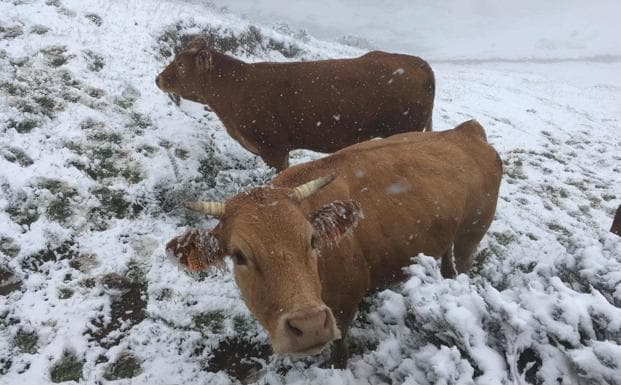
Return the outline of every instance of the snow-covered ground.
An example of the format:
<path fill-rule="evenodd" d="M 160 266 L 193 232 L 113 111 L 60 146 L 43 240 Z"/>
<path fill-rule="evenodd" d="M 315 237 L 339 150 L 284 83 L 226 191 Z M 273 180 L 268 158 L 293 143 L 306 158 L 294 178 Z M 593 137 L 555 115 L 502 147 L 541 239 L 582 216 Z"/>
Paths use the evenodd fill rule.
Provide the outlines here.
<path fill-rule="evenodd" d="M 178 204 L 191 197 L 222 198 L 268 180 L 274 173 L 227 136 L 216 117 L 199 105 L 184 101 L 179 108 L 155 87 L 154 79 L 184 35 L 204 31 L 245 60 L 302 60 L 359 55 L 361 49 L 315 38 L 302 30 L 292 15 L 288 25 L 263 26 L 215 6 L 199 2 L 157 1 L 36 0 L 0 2 L 0 384 L 41 384 L 73 379 L 86 383 L 156 384 L 301 383 L 516 384 L 621 384 L 621 238 L 608 232 L 614 211 L 621 202 L 621 68 L 612 38 L 606 34 L 610 14 L 586 10 L 601 17 L 592 27 L 603 33 L 588 35 L 578 57 L 609 56 L 612 60 L 537 63 L 480 61 L 481 53 L 494 47 L 471 45 L 476 52 L 442 49 L 432 62 L 438 83 L 433 128 L 446 129 L 472 117 L 482 122 L 506 166 L 496 218 L 479 249 L 476 270 L 453 280 L 442 280 L 433 259 L 422 256 L 408 269 L 412 277 L 401 285 L 370 295 L 359 309 L 350 346 L 353 353 L 346 370 L 322 369 L 325 356 L 299 361 L 270 355 L 266 336 L 245 307 L 229 272 L 215 272 L 195 277 L 178 270 L 164 257 L 163 244 L 189 226 L 213 226 L 214 222 L 182 211 Z M 547 58 L 572 56 L 541 53 L 547 48 L 509 57 L 502 50 L 486 58 Z M 318 3 L 312 14 L 333 17 L 329 5 Z M 292 156 L 297 163 L 320 155 L 297 150 Z M 356 25 L 350 22 L 346 34 L 370 40 Z M 230 9 L 244 14 L 253 7 L 233 4 Z M 505 25 L 491 25 L 482 35 L 495 34 Z M 416 45 L 403 45 L 405 51 L 423 55 L 433 51 L 412 52 Z M 560 27 L 558 41 L 572 44 Z M 387 39 L 387 33 L 371 43 L 377 46 Z M 363 2 L 360 17 L 371 14 Z M 395 20 L 395 30 L 407 21 Z M 327 39 L 328 29 L 317 32 Z"/>

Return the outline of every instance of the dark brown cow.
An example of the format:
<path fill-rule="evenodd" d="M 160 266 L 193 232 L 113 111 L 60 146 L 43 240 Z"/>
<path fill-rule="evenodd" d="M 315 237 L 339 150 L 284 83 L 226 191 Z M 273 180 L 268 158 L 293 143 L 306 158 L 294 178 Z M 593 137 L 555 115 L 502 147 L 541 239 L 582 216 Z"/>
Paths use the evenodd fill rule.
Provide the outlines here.
<path fill-rule="evenodd" d="M 224 203 L 208 202 L 191 202 L 188 207 L 220 217 L 220 223 L 211 231 L 194 229 L 170 241 L 166 250 L 191 270 L 200 270 L 222 262 L 224 255 L 231 255 L 234 262 L 234 275 L 246 304 L 267 331 L 275 352 L 309 355 L 321 351 L 328 342 L 345 336 L 358 304 L 369 289 L 381 287 L 404 279 L 402 268 L 412 263 L 412 258 L 420 253 L 442 258 L 441 271 L 446 278 L 468 271 L 478 244 L 489 227 L 494 215 L 503 166 L 495 150 L 487 143 L 484 130 L 476 121 L 469 121 L 452 130 L 427 133 L 406 133 L 354 145 L 325 158 L 290 168 L 276 176 L 269 185 L 236 195 Z M 346 361 L 345 345 L 340 339 L 333 349 L 332 363 L 341 367 Z"/>
<path fill-rule="evenodd" d="M 218 116 L 230 135 L 249 151 L 260 156 L 267 164 L 280 170 L 288 167 L 288 152 L 294 149 L 304 149 L 330 153 L 349 145 L 375 137 L 384 137 L 408 131 L 430 131 L 435 84 L 433 73 L 428 64 L 418 57 L 374 51 L 357 58 L 308 62 L 275 63 L 271 62 L 247 63 L 208 48 L 204 39 L 198 38 L 190 43 L 156 79 L 157 86 L 162 90 L 196 102 L 208 105 Z"/>

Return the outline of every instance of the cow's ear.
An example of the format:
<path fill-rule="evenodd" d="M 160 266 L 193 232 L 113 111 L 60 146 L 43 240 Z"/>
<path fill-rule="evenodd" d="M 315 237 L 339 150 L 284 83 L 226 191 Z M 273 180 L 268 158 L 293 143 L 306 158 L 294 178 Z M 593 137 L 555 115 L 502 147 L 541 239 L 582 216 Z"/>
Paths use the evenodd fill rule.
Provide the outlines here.
<path fill-rule="evenodd" d="M 353 229 L 363 217 L 363 213 L 359 203 L 352 200 L 343 201 L 337 200 L 323 206 L 313 212 L 310 218 L 311 223 L 314 229 L 314 247 L 320 247 L 323 245 L 336 246 L 344 236 L 349 235 Z"/>
<path fill-rule="evenodd" d="M 199 271 L 214 267 L 222 268 L 224 265 L 224 253 L 216 236 L 208 231 L 200 229 L 192 229 L 168 242 L 166 246 L 166 252 L 169 257 L 190 271 Z"/>
<path fill-rule="evenodd" d="M 203 48 L 199 50 L 196 54 L 195 59 L 196 64 L 200 71 L 201 70 L 206 70 L 208 71 L 212 69 L 213 65 L 213 61 L 211 53 L 208 49 Z"/>

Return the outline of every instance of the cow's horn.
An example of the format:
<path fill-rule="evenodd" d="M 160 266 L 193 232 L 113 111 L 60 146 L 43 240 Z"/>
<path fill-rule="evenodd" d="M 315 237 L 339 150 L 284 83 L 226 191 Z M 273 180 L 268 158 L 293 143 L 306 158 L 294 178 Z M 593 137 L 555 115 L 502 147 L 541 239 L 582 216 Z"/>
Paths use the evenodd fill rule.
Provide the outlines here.
<path fill-rule="evenodd" d="M 210 215 L 216 217 L 220 217 L 224 214 L 225 210 L 225 203 L 220 202 L 206 201 L 189 201 L 184 203 L 184 207 L 199 212 Z"/>
<path fill-rule="evenodd" d="M 300 201 L 310 196 L 335 179 L 335 175 L 331 175 L 318 178 L 294 188 L 293 193 L 296 199 Z"/>

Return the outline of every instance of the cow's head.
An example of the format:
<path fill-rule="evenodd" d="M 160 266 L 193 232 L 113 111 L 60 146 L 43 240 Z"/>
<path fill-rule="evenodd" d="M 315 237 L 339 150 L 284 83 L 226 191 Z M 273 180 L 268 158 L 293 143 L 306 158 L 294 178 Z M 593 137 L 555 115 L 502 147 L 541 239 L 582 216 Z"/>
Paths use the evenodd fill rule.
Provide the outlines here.
<path fill-rule="evenodd" d="M 225 203 L 207 202 L 194 202 L 186 205 L 192 209 L 220 217 L 220 223 L 212 230 L 191 230 L 167 243 L 167 252 L 191 270 L 199 270 L 222 263 L 224 255 L 231 255 L 234 265 L 234 275 L 244 300 L 251 311 L 269 334 L 273 350 L 278 353 L 291 353 L 299 356 L 317 354 L 332 340 L 340 338 L 340 333 L 331 310 L 322 300 L 322 286 L 318 269 L 318 259 L 322 248 L 333 247 L 355 226 L 362 215 L 359 205 L 353 201 L 334 201 L 307 215 L 300 206 L 300 202 L 332 181 L 332 176 L 317 179 L 293 189 L 265 186 L 237 195 Z"/>
<path fill-rule="evenodd" d="M 201 87 L 210 83 L 210 79 L 219 75 L 219 71 L 215 69 L 215 63 L 225 56 L 209 48 L 205 39 L 201 37 L 197 37 L 188 43 L 182 51 L 176 55 L 174 59 L 155 79 L 156 85 L 163 91 L 186 99 L 205 103 L 205 101 L 200 99 L 202 89 Z"/>

